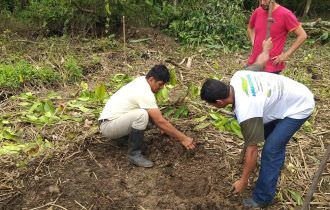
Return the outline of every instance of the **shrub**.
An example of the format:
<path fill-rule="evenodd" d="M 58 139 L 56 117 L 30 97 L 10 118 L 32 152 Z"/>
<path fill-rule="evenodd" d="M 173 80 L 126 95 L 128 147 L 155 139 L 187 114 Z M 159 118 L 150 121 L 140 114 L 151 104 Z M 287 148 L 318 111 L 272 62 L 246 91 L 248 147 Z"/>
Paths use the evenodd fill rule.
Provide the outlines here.
<path fill-rule="evenodd" d="M 64 64 L 65 70 L 64 75 L 63 75 L 66 81 L 70 83 L 79 82 L 83 75 L 82 72 L 82 68 L 78 65 L 78 61 L 74 58 L 70 56 L 66 59 Z"/>
<path fill-rule="evenodd" d="M 51 69 L 47 67 L 35 67 L 23 60 L 12 64 L 0 64 L 0 88 L 6 88 L 13 89 L 21 87 L 23 85 L 49 85 L 56 84 L 59 80 L 59 74 Z"/>
<path fill-rule="evenodd" d="M 220 1 L 216 0 L 212 0 L 207 2 L 200 0 L 193 0 L 195 1 L 188 3 L 194 5 L 193 7 L 187 7 L 187 5 L 182 5 L 181 15 L 175 20 L 170 23 L 168 32 L 178 37 L 180 41 L 186 44 L 197 46 L 204 44 L 212 48 L 222 48 L 237 49 L 243 46 L 247 40 L 245 32 L 246 30 L 246 18 L 243 12 L 242 0 L 235 0 L 231 1 L 227 0 Z"/>

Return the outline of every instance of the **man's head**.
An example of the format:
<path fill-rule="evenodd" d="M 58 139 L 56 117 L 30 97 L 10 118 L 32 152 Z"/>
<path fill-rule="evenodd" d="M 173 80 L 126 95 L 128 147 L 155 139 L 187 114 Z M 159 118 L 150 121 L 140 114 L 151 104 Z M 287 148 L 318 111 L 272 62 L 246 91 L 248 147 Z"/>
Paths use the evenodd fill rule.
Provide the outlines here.
<path fill-rule="evenodd" d="M 152 92 L 157 93 L 160 89 L 164 87 L 165 83 L 166 83 L 170 80 L 170 76 L 169 71 L 166 66 L 162 65 L 155 65 L 155 66 L 151 68 L 151 70 L 147 73 L 146 77 L 147 81 L 151 88 Z"/>
<path fill-rule="evenodd" d="M 223 108 L 227 106 L 228 104 L 232 103 L 233 98 L 232 100 L 230 93 L 230 85 L 226 85 L 226 84 L 218 80 L 214 79 L 207 79 L 204 83 L 201 90 L 201 99 L 218 108 Z"/>
<path fill-rule="evenodd" d="M 259 4 L 263 9 L 268 11 L 270 3 L 273 3 L 274 5 L 275 1 L 273 0 L 259 0 Z"/>

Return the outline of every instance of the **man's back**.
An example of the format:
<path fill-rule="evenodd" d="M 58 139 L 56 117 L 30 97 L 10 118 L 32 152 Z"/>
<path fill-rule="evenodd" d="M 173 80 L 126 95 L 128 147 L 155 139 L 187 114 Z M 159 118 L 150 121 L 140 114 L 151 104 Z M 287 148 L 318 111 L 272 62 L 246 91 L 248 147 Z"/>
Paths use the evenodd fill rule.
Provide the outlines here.
<path fill-rule="evenodd" d="M 248 119 L 256 117 L 263 117 L 263 121 L 266 123 L 276 119 L 282 119 L 286 117 L 290 117 L 296 119 L 300 119 L 308 117 L 311 114 L 314 107 L 314 102 L 313 95 L 309 89 L 304 85 L 284 76 L 264 72 L 244 71 L 237 71 L 231 79 L 231 84 L 235 91 L 235 113 L 239 122 L 242 122 Z"/>
<path fill-rule="evenodd" d="M 111 97 L 106 104 L 104 109 L 101 114 L 100 119 L 107 119 L 111 120 L 115 119 L 128 112 L 134 109 L 143 109 L 158 108 L 154 94 L 152 92 L 150 87 L 147 82 L 145 77 L 142 76 L 135 79 L 121 88 L 115 93 Z"/>

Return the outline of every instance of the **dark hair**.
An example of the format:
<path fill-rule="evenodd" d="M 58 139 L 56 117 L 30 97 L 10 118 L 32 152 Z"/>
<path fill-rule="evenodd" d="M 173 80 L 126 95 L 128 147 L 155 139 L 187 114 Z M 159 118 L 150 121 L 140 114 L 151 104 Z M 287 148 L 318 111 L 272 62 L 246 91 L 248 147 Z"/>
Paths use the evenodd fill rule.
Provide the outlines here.
<path fill-rule="evenodd" d="M 146 77 L 147 79 L 151 77 L 155 78 L 156 81 L 163 81 L 165 83 L 169 82 L 170 78 L 170 76 L 169 71 L 165 65 L 155 65 L 155 66 L 151 68 L 151 70 L 147 73 Z"/>
<path fill-rule="evenodd" d="M 201 99 L 204 100 L 209 103 L 215 103 L 217 99 L 218 100 L 224 99 L 228 97 L 229 95 L 230 90 L 230 86 L 218 80 L 214 79 L 207 79 L 204 83 L 201 90 Z"/>

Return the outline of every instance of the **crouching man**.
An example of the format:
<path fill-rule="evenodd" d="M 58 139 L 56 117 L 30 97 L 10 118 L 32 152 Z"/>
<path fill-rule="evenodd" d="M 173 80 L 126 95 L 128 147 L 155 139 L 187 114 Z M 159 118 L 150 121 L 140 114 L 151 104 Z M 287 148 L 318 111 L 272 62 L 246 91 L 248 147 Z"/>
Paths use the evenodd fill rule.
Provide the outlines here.
<path fill-rule="evenodd" d="M 231 77 L 230 86 L 218 80 L 211 79 L 207 79 L 203 85 L 201 91 L 201 98 L 212 105 L 218 108 L 223 108 L 232 103 L 234 112 L 241 128 L 245 143 L 245 151 L 243 168 L 241 178 L 233 184 L 236 193 L 242 192 L 246 188 L 250 174 L 255 169 L 258 155 L 257 143 L 264 142 L 261 157 L 261 164 L 258 178 L 251 197 L 243 200 L 244 207 L 264 207 L 270 204 L 275 196 L 276 186 L 280 173 L 281 168 L 284 163 L 286 146 L 291 138 L 311 115 L 315 105 L 313 95 L 309 89 L 304 85 L 284 76 L 258 71 L 251 71 L 252 68 L 258 69 L 262 69 L 265 63 L 269 58 L 269 51 L 272 47 L 272 41 L 269 39 L 263 43 L 263 51 L 259 56 L 254 64 L 248 68 L 251 70 L 238 71 Z"/>
<path fill-rule="evenodd" d="M 100 130 L 103 135 L 113 140 L 128 136 L 128 160 L 135 165 L 142 167 L 153 167 L 153 162 L 144 157 L 141 151 L 143 145 L 144 133 L 149 121 L 150 120 L 164 132 L 168 135 L 176 139 L 187 149 L 194 149 L 195 145 L 194 140 L 178 130 L 169 122 L 163 117 L 161 112 L 158 108 L 154 94 L 158 92 L 169 81 L 170 77 L 168 69 L 163 65 L 156 65 L 148 72 L 146 76 L 142 76 L 135 79 L 121 88 L 109 98 L 99 118 Z"/>

